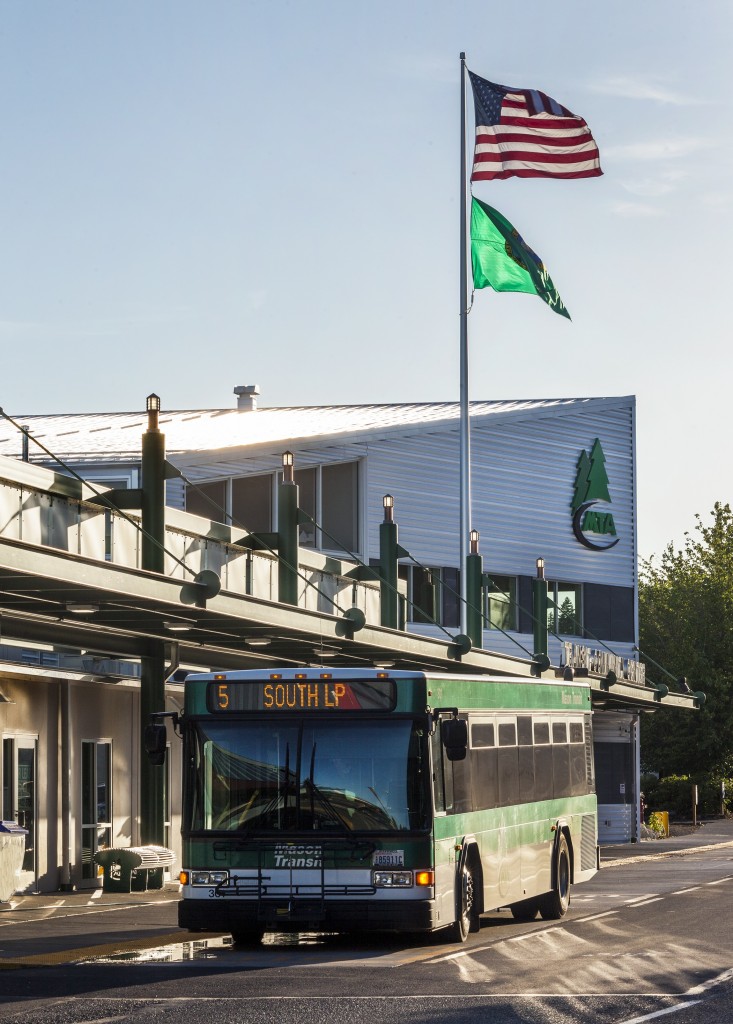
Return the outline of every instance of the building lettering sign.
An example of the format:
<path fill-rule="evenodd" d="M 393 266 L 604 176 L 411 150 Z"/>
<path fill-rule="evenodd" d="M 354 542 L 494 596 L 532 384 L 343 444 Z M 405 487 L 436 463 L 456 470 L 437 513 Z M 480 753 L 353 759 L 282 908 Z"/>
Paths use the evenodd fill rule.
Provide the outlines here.
<path fill-rule="evenodd" d="M 612 671 L 618 679 L 639 685 L 646 685 L 645 672 L 645 664 L 630 658 L 625 658 L 605 650 L 595 649 L 568 641 L 564 641 L 563 646 L 563 664 L 576 669 L 583 669 L 595 675 L 605 676 Z"/>
<path fill-rule="evenodd" d="M 596 438 L 589 452 L 583 449 L 578 458 L 573 496 L 571 504 L 572 514 L 572 526 L 575 537 L 583 545 L 594 550 L 607 550 L 615 546 L 619 541 L 612 511 L 608 477 L 605 466 L 605 458 L 600 440 Z"/>

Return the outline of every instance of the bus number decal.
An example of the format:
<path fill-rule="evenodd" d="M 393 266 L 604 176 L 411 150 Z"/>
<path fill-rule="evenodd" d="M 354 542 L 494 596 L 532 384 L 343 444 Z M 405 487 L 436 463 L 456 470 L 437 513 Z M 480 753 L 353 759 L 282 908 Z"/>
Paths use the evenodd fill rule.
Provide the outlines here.
<path fill-rule="evenodd" d="M 227 684 L 220 684 L 218 687 L 218 704 L 220 709 L 225 710 L 229 705 L 229 697 Z"/>

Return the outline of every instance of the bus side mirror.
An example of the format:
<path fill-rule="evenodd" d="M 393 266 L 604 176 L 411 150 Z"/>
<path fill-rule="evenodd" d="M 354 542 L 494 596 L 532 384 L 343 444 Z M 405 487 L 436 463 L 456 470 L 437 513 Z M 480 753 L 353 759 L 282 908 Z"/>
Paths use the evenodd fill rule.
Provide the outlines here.
<path fill-rule="evenodd" d="M 153 723 L 145 727 L 144 734 L 144 743 L 150 764 L 157 766 L 163 765 L 165 761 L 167 737 L 165 724 L 161 723 Z"/>
<path fill-rule="evenodd" d="M 455 761 L 464 760 L 467 754 L 468 738 L 467 721 L 456 718 L 441 720 L 441 737 L 448 761 Z"/>

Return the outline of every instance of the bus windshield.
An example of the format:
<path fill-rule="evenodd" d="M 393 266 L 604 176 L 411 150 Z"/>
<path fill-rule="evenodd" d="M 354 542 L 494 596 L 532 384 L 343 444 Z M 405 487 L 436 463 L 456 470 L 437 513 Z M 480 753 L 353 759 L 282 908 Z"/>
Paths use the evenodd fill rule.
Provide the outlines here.
<path fill-rule="evenodd" d="M 292 718 L 286 720 L 207 720 L 194 723 L 188 737 L 191 778 L 188 824 L 190 831 L 234 831 L 275 833 L 318 830 L 332 833 L 409 831 L 428 829 L 428 765 L 423 722 L 391 718 L 378 721 L 362 719 L 319 720 Z"/>

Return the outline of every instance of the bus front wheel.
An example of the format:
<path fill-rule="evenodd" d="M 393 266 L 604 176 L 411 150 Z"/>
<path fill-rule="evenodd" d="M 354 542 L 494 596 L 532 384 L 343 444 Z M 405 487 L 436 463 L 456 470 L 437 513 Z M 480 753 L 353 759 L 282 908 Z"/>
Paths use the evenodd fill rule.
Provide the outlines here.
<path fill-rule="evenodd" d="M 561 835 L 557 848 L 555 863 L 553 890 L 539 898 L 539 909 L 542 918 L 546 920 L 554 920 L 562 918 L 568 910 L 570 899 L 570 859 L 566 838 Z"/>
<path fill-rule="evenodd" d="M 460 942 L 465 942 L 470 932 L 478 930 L 479 920 L 477 912 L 476 891 L 476 879 L 471 867 L 468 863 L 464 862 L 457 877 L 456 908 L 457 919 L 447 930 L 449 941 Z"/>

